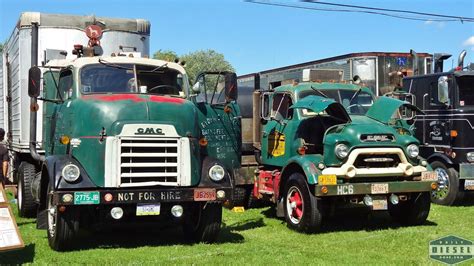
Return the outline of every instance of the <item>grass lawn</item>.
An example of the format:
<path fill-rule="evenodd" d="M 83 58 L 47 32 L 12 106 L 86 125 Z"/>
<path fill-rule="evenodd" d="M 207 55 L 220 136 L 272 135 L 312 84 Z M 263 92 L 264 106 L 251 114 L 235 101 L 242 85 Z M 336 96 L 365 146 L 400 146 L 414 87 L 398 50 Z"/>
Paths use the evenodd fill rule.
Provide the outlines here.
<path fill-rule="evenodd" d="M 429 259 L 428 250 L 429 241 L 451 234 L 474 241 L 474 199 L 464 206 L 454 207 L 432 206 L 428 220 L 423 226 L 409 227 L 401 227 L 391 221 L 387 214 L 383 212 L 368 215 L 344 212 L 329 220 L 321 233 L 312 235 L 301 234 L 288 229 L 284 221 L 274 217 L 274 212 L 269 208 L 251 209 L 241 213 L 235 213 L 224 209 L 223 225 L 220 237 L 217 244 L 191 244 L 185 241 L 181 230 L 170 228 L 159 232 L 142 228 L 137 232 L 127 231 L 93 234 L 81 240 L 80 250 L 65 252 L 55 252 L 50 249 L 47 242 L 46 231 L 35 229 L 35 223 L 33 219 L 16 218 L 26 247 L 22 250 L 0 253 L 0 264 L 36 263 L 43 264 L 157 264 L 164 265 L 173 264 L 200 265 L 217 264 L 250 265 L 279 265 L 294 264 L 298 265 L 317 264 L 369 264 L 373 265 L 386 264 L 408 265 L 413 264 L 438 264 Z M 464 262 L 465 265 L 474 264 L 474 260 Z"/>

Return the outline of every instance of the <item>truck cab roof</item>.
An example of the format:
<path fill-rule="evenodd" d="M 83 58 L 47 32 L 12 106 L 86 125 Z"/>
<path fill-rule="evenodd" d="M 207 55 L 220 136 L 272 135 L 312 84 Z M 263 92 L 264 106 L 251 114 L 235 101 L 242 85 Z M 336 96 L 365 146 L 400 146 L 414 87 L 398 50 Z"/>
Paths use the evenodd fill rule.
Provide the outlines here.
<path fill-rule="evenodd" d="M 66 59 L 52 60 L 47 63 L 44 67 L 51 67 L 55 68 L 59 67 L 61 68 L 71 66 L 78 68 L 80 68 L 86 65 L 95 64 L 100 64 L 102 60 L 104 63 L 120 64 L 136 64 L 158 66 L 156 67 L 165 65 L 169 68 L 179 71 L 181 74 L 186 72 L 183 67 L 179 64 L 162 60 L 145 58 L 139 58 L 124 56 L 108 56 L 106 57 L 83 57 L 72 59 Z"/>
<path fill-rule="evenodd" d="M 358 85 L 346 83 L 319 82 L 303 82 L 305 83 L 300 83 L 296 85 L 291 84 L 280 86 L 275 89 L 275 92 L 292 92 L 296 94 L 302 91 L 317 89 L 326 90 L 351 90 L 355 92 L 360 89 L 363 91 L 373 95 L 371 88 L 363 87 Z"/>

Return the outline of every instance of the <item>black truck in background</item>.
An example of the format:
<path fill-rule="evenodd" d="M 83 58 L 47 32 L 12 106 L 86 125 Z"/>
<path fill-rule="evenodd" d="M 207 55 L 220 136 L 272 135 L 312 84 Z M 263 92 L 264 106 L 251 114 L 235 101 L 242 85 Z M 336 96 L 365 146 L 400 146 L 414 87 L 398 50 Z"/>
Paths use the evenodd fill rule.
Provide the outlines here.
<path fill-rule="evenodd" d="M 474 64 L 464 67 L 465 50 L 459 55 L 457 67 L 447 72 L 443 72 L 443 60 L 450 58 L 448 54 L 434 54 L 435 70 L 433 74 L 417 75 L 404 78 L 401 91 L 390 93 L 395 97 L 411 102 L 422 110 L 425 114 L 417 114 L 414 118 L 413 128 L 415 135 L 420 141 L 420 156 L 426 158 L 438 175 L 438 189 L 432 193 L 432 202 L 443 205 L 451 205 L 460 203 L 466 194 L 470 191 L 474 191 Z"/>

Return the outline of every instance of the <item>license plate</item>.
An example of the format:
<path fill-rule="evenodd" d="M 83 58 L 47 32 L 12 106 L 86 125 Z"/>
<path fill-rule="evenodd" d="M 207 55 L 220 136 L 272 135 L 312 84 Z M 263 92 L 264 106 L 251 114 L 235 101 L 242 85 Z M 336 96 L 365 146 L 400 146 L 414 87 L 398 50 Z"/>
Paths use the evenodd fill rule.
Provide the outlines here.
<path fill-rule="evenodd" d="M 216 190 L 214 189 L 195 189 L 194 192 L 194 201 L 209 201 L 216 200 Z"/>
<path fill-rule="evenodd" d="M 74 204 L 81 205 L 95 204 L 99 204 L 100 202 L 100 193 L 97 191 L 94 191 L 90 192 L 75 192 L 74 195 Z"/>
<path fill-rule="evenodd" d="M 464 185 L 464 189 L 467 190 L 474 190 L 474 180 L 467 180 L 466 178 Z"/>
<path fill-rule="evenodd" d="M 374 210 L 387 210 L 388 208 L 387 203 L 387 199 L 385 198 L 383 199 L 373 199 L 373 203 L 372 208 Z"/>
<path fill-rule="evenodd" d="M 160 215 L 160 205 L 159 203 L 157 204 L 137 204 L 136 214 L 137 216 L 156 215 Z"/>
<path fill-rule="evenodd" d="M 371 187 L 371 194 L 384 194 L 388 193 L 389 189 L 388 188 L 388 183 L 379 183 L 377 184 L 372 184 Z"/>
<path fill-rule="evenodd" d="M 421 179 L 423 181 L 438 181 L 438 178 L 436 172 L 432 171 L 428 171 L 426 172 L 422 172 Z"/>
<path fill-rule="evenodd" d="M 337 179 L 336 175 L 319 175 L 318 178 L 318 184 L 321 185 L 336 185 L 337 183 Z"/>

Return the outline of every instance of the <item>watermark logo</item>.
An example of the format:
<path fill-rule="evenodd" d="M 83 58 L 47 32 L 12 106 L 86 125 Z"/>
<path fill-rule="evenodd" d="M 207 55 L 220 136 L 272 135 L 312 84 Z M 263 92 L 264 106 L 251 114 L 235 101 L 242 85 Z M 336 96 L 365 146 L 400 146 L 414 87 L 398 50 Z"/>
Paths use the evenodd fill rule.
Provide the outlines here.
<path fill-rule="evenodd" d="M 450 265 L 459 263 L 473 258 L 474 252 L 474 246 L 472 241 L 468 240 L 455 236 L 450 235 L 431 241 L 429 245 L 429 252 L 430 258 Z"/>

